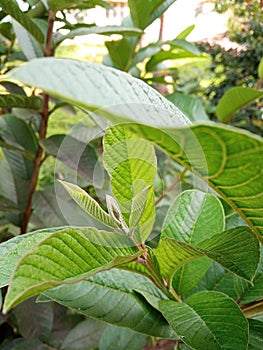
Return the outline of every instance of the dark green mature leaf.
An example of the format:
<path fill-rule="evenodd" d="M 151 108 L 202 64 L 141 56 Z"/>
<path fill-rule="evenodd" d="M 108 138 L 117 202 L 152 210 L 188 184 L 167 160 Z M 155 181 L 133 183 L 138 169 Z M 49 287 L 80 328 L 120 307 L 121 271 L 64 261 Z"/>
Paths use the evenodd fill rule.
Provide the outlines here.
<path fill-rule="evenodd" d="M 105 325 L 101 322 L 88 318 L 78 324 L 68 333 L 63 342 L 61 346 L 63 350 L 85 350 L 97 348 L 100 339 L 105 327 Z"/>
<path fill-rule="evenodd" d="M 253 279 L 259 260 L 259 246 L 258 241 L 255 236 L 252 235 L 250 230 L 246 227 L 241 227 L 226 231 L 225 231 L 210 238 L 198 243 L 196 247 L 184 243 L 171 238 L 165 238 L 161 239 L 158 246 L 155 250 L 155 255 L 159 264 L 161 273 L 165 279 L 167 279 L 170 284 L 171 279 L 178 268 L 183 266 L 187 262 L 200 257 L 205 256 L 218 262 L 227 269 L 241 277 L 249 281 Z"/>
<path fill-rule="evenodd" d="M 133 350 L 141 350 L 145 344 L 146 340 L 145 336 L 129 329 L 118 327 L 112 325 L 108 325 L 101 337 L 99 343 L 99 349 L 102 350 L 128 350 L 126 349 Z"/>
<path fill-rule="evenodd" d="M 142 35 L 143 31 L 139 29 L 120 26 L 92 26 L 86 27 L 88 26 L 82 27 L 71 30 L 68 34 L 61 36 L 60 36 L 56 39 L 55 40 L 56 45 L 58 45 L 63 41 L 66 39 L 72 39 L 76 37 L 77 36 L 81 36 L 91 34 L 110 35 L 115 34 L 131 36 L 135 36 Z"/>
<path fill-rule="evenodd" d="M 100 273 L 85 281 L 79 282 L 73 285 L 64 285 L 44 293 L 44 297 L 39 298 L 43 300 L 47 297 L 61 304 L 87 316 L 113 324 L 122 327 L 126 327 L 138 332 L 158 337 L 169 338 L 175 338 L 176 336 L 160 312 L 149 305 L 138 293 L 134 292 L 134 289 L 139 289 L 148 290 L 157 289 L 150 280 L 143 276 L 131 272 L 113 269 L 112 270 Z"/>
<path fill-rule="evenodd" d="M 45 342 L 48 342 L 50 338 L 53 325 L 53 309 L 51 303 L 36 304 L 34 297 L 25 301 L 16 307 L 13 312 L 19 332 L 24 338 L 37 338 Z M 30 319 L 30 322 L 27 321 Z"/>
<path fill-rule="evenodd" d="M 245 87 L 233 87 L 226 92 L 220 100 L 216 108 L 216 113 L 220 121 L 224 122 L 228 122 L 236 112 L 249 103 L 263 96 L 263 91 L 251 88 Z"/>
<path fill-rule="evenodd" d="M 43 343 L 38 339 L 36 338 L 26 339 L 22 338 L 18 338 L 11 341 L 6 344 L 3 344 L 3 346 L 1 346 L 1 350 L 25 350 L 23 349 L 30 350 L 50 350 L 50 347 L 47 345 Z"/>
<path fill-rule="evenodd" d="M 194 246 L 199 246 L 199 243 L 206 239 L 213 237 L 215 235 L 224 231 L 225 226 L 224 209 L 219 199 L 214 195 L 210 193 L 205 193 L 198 190 L 188 190 L 183 192 L 178 196 L 170 207 L 163 223 L 161 238 L 170 237 L 188 243 Z"/>
<path fill-rule="evenodd" d="M 131 215 L 132 210 L 135 210 L 134 205 L 134 200 L 146 187 L 150 187 L 147 194 L 147 199 L 144 205 L 144 210 L 137 225 L 136 230 L 137 239 L 141 241 L 145 241 L 151 232 L 154 222 L 155 217 L 153 181 L 156 174 L 156 158 L 153 145 L 144 139 L 136 138 L 125 129 L 120 126 L 115 126 L 107 129 L 104 139 L 104 155 L 103 153 L 105 167 L 111 178 L 111 184 L 113 193 L 119 204 L 124 219 L 129 228 L 130 222 L 130 218 L 134 215 L 134 211 Z"/>
<path fill-rule="evenodd" d="M 41 58 L 32 61 L 18 69 L 13 69 L 9 76 L 30 85 L 37 86 L 47 91 L 52 95 L 89 110 L 92 111 L 96 110 L 96 114 L 109 118 L 113 121 L 118 122 L 125 122 L 130 121 L 139 122 L 151 125 L 173 127 L 180 125 L 185 125 L 189 123 L 188 119 L 172 104 L 163 97 L 156 91 L 141 81 L 134 78 L 120 71 L 97 64 L 64 59 L 48 58 L 50 59 Z M 162 119 L 158 113 L 162 113 Z M 71 84 L 67 84 L 70 80 Z"/>
<path fill-rule="evenodd" d="M 249 339 L 248 350 L 261 350 L 263 347 L 263 322 L 256 320 L 252 319 L 248 319 L 249 325 Z"/>
<path fill-rule="evenodd" d="M 207 115 L 204 107 L 201 101 L 197 96 L 191 95 L 186 95 L 182 93 L 178 92 L 175 93 L 167 96 L 166 97 L 166 98 L 177 106 L 191 121 L 195 122 L 208 121 L 209 119 Z"/>
<path fill-rule="evenodd" d="M 182 113 L 168 102 L 164 102 L 164 98 L 145 84 L 121 72 L 105 67 L 82 62 L 76 62 L 71 60 L 45 59 L 38 59 L 20 68 L 12 70 L 10 76 L 30 85 L 36 86 L 43 89 L 53 95 L 72 103 L 91 110 L 104 106 L 102 110 L 95 112 L 114 122 L 119 121 L 134 121 L 148 125 L 132 126 L 135 132 L 154 142 L 175 159 L 202 178 L 212 187 L 243 217 L 252 229 L 262 240 L 263 232 L 263 184 L 260 180 L 263 163 L 262 153 L 263 149 L 263 143 L 261 138 L 241 130 L 216 124 L 202 125 L 196 125 L 189 128 L 173 130 L 169 129 L 188 122 Z M 160 129 L 153 129 L 150 125 L 156 125 Z M 165 128 L 167 132 L 160 130 Z M 97 80 L 101 83 L 96 85 Z"/>
<path fill-rule="evenodd" d="M 222 293 L 210 291 L 203 291 L 195 294 L 188 298 L 185 303 L 181 303 L 172 301 L 160 301 L 159 305 L 162 312 L 169 323 L 182 340 L 193 349 L 200 350 L 220 350 L 233 349 L 246 350 L 248 342 L 248 323 L 238 306 L 232 299 Z"/>
<path fill-rule="evenodd" d="M 28 96 L 23 96 L 15 94 L 0 94 L 0 107 L 5 108 L 15 108 L 13 107 L 20 108 L 26 108 L 31 109 L 40 110 L 42 105 L 42 101 L 40 97 L 34 96 L 26 97 Z"/>
<path fill-rule="evenodd" d="M 153 0 L 147 3 L 147 6 L 145 6 L 145 0 L 128 0 L 128 4 L 130 8 L 131 16 L 134 24 L 139 28 L 145 29 L 148 26 L 156 19 L 160 17 L 167 9 L 172 4 L 177 0 Z"/>
<path fill-rule="evenodd" d="M 41 146 L 43 147 L 46 152 L 62 162 L 71 169 L 77 173 L 81 177 L 86 181 L 88 180 L 89 182 L 94 183 L 94 170 L 95 166 L 99 167 L 98 157 L 93 147 L 89 144 L 69 135 L 57 134 L 49 137 L 40 141 Z"/>
<path fill-rule="evenodd" d="M 30 183 L 34 167 L 33 166 L 34 157 L 37 151 L 37 144 L 36 137 L 32 129 L 23 120 L 11 115 L 4 115 L 0 120 L 0 138 L 5 142 L 3 151 L 5 158 L 0 164 L 0 174 L 1 178 L 0 187 L 0 195 L 14 203 L 14 206 L 11 211 L 15 210 L 15 211 L 19 210 L 19 213 L 6 214 L 11 222 L 16 225 L 20 226 L 22 218 L 22 214 L 26 207 Z"/>
<path fill-rule="evenodd" d="M 260 301 L 263 297 L 263 249 L 261 246 L 261 260 L 257 270 L 255 278 L 253 282 L 253 286 L 248 286 L 247 290 L 244 292 L 240 301 L 241 304 L 247 304 L 251 303 L 255 301 Z"/>
<path fill-rule="evenodd" d="M 39 28 L 26 13 L 22 12 L 19 7 L 16 1 L 14 0 L 0 0 L 0 5 L 4 12 L 8 14 L 23 26 L 38 42 L 42 45 L 44 41 L 44 36 L 42 32 Z"/>
<path fill-rule="evenodd" d="M 236 301 L 240 300 L 242 296 L 247 289 L 251 284 L 245 280 L 230 272 L 225 270 L 222 266 L 214 262 L 212 264 L 201 282 L 196 286 L 195 291 L 208 290 L 212 290 L 224 293 L 229 296 Z"/>
<path fill-rule="evenodd" d="M 14 20 L 13 21 L 13 26 L 16 37 L 22 50 L 24 54 L 28 61 L 29 60 L 34 59 L 38 57 L 42 57 L 44 56 L 44 52 L 43 51 L 36 40 L 21 24 Z"/>
<path fill-rule="evenodd" d="M 73 283 L 102 271 L 127 263 L 135 259 L 140 254 L 135 247 L 132 247 L 133 243 L 126 237 L 119 234 L 103 231 L 99 231 L 94 228 L 68 228 L 54 233 L 33 247 L 19 262 L 13 274 L 9 289 L 5 300 L 4 313 L 19 303 L 28 298 L 49 289 L 64 283 Z"/>

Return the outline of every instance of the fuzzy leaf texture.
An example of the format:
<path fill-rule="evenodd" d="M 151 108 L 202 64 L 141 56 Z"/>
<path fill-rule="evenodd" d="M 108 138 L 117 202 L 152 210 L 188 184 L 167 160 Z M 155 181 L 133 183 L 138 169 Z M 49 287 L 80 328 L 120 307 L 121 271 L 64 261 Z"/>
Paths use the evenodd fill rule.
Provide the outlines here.
<path fill-rule="evenodd" d="M 111 184 L 113 193 L 119 204 L 123 217 L 127 224 L 131 229 L 135 228 L 135 235 L 139 241 L 145 241 L 151 232 L 155 219 L 153 183 L 156 172 L 156 158 L 153 145 L 144 139 L 137 138 L 128 131 L 120 126 L 115 126 L 108 129 L 104 138 L 104 152 L 103 156 L 105 167 L 111 178 Z M 144 189 L 149 187 L 146 198 L 143 197 Z M 139 208 L 141 212 L 139 215 Z M 136 224 L 136 227 L 132 227 Z"/>

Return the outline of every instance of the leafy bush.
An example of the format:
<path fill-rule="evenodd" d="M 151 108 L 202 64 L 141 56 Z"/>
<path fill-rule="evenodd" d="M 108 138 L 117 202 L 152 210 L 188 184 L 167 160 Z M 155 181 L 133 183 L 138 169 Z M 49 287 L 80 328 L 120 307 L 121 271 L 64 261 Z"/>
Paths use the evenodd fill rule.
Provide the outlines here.
<path fill-rule="evenodd" d="M 147 349 L 176 347 L 180 349 L 258 349 L 262 344 L 262 261 L 261 256 L 263 201 L 261 178 L 263 141 L 260 137 L 238 129 L 218 124 L 192 124 L 178 108 L 144 82 L 116 69 L 97 64 L 65 59 L 39 57 L 18 68 L 10 69 L 13 46 L 8 38 L 9 51 L 4 54 L 3 71 L 8 73 L 0 80 L 4 90 L 2 94 L 1 143 L 4 157 L 0 164 L 1 178 L 1 209 L 5 223 L 9 224 L 0 246 L 1 285 L 3 297 L 2 329 L 7 333 L 0 349 L 37 348 L 68 349 Z M 14 1 L 0 1 L 1 7 L 13 17 L 30 33 L 34 34 L 33 46 L 41 56 L 51 56 L 54 50 L 51 33 L 56 11 L 69 8 L 67 1 L 49 1 L 46 45 L 41 30 L 35 30 L 39 23 L 29 17 L 36 8 L 31 4 L 27 14 L 21 12 Z M 143 2 L 129 0 L 134 26 L 122 28 L 123 34 L 141 35 L 141 31 L 164 11 L 171 2 L 154 0 L 142 14 Z M 47 136 L 47 124 L 51 114 L 65 107 L 71 112 L 79 107 L 86 115 L 68 134 Z M 46 187 L 39 181 L 39 172 L 48 155 L 55 158 L 55 174 L 58 179 L 54 188 Z M 21 226 L 21 234 L 7 240 L 16 227 Z M 40 16 L 46 16 L 47 11 L 40 1 L 35 3 L 43 11 Z M 60 43 L 62 38 L 58 35 L 53 38 L 53 44 Z M 91 1 L 86 6 L 98 4 L 107 6 L 101 1 Z M 78 28 L 72 28 L 67 37 L 76 35 Z M 37 227 L 42 229 L 27 233 L 28 229 Z M 102 30 L 88 27 L 85 32 Z M 13 332 L 17 326 L 19 335 Z"/>

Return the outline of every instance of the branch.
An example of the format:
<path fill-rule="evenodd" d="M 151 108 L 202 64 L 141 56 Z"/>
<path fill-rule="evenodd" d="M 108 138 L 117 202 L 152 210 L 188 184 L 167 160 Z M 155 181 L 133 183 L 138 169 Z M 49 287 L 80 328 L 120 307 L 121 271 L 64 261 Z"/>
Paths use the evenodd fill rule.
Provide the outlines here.
<path fill-rule="evenodd" d="M 170 192 L 181 180 L 185 173 L 186 173 L 187 169 L 186 168 L 177 176 L 179 177 L 176 177 L 172 184 L 160 195 L 155 202 L 155 206 L 156 205 L 164 198 L 166 194 Z"/>
<path fill-rule="evenodd" d="M 26 233 L 31 214 L 32 214 L 32 201 L 34 193 L 36 189 L 40 168 L 42 161 L 43 153 L 43 149 L 39 144 L 38 147 L 35 159 L 34 168 L 29 188 L 29 193 L 26 207 L 23 221 L 21 227 L 21 234 Z M 39 139 L 45 139 L 47 131 L 47 127 L 49 115 L 49 97 L 46 93 L 43 96 L 43 104 L 42 117 L 39 134 Z M 49 11 L 48 22 L 48 26 L 46 42 L 45 51 L 44 53 L 47 58 L 53 55 L 52 39 L 54 22 L 55 18 L 55 14 L 53 11 Z"/>

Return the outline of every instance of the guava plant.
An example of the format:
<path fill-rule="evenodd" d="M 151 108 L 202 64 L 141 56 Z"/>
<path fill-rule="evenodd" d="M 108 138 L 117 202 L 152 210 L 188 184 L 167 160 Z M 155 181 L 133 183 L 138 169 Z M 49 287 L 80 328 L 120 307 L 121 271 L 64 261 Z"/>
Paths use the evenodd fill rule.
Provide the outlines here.
<path fill-rule="evenodd" d="M 261 181 L 263 140 L 249 133 L 230 127 L 212 123 L 191 125 L 187 119 L 176 107 L 144 83 L 122 72 L 103 66 L 70 60 L 44 58 L 35 60 L 10 72 L 6 79 L 11 79 L 42 90 L 54 97 L 81 107 L 90 112 L 93 118 L 107 118 L 110 123 L 103 138 L 103 164 L 110 179 L 111 187 L 104 199 L 104 204 L 98 202 L 76 184 L 65 182 L 60 183 L 78 205 L 101 224 L 102 228 L 73 226 L 42 230 L 19 236 L 1 244 L 1 286 L 9 285 L 4 304 L 4 313 L 31 296 L 39 295 L 38 302 L 54 301 L 87 316 L 115 325 L 114 331 L 106 332 L 113 345 L 122 332 L 134 332 L 170 341 L 180 349 L 257 349 L 262 340 L 262 264 L 260 250 L 262 238 L 262 202 L 263 198 Z M 179 164 L 178 185 L 187 173 L 193 173 L 191 189 L 183 189 L 169 207 L 159 232 L 152 232 L 156 214 L 154 190 L 157 169 L 156 150 L 155 145 Z M 142 349 L 146 341 L 145 336 L 130 344 L 130 349 Z M 102 340 L 98 348 L 107 349 L 105 344 Z M 128 345 L 124 341 L 121 348 L 125 349 Z"/>

